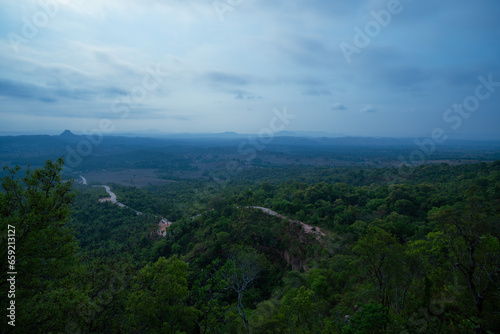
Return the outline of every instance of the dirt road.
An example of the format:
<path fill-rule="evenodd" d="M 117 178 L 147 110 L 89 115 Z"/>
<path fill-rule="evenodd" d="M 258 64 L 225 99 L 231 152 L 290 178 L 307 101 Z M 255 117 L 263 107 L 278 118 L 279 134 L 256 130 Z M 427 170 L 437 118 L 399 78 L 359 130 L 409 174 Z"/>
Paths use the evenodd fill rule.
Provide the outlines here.
<path fill-rule="evenodd" d="M 282 215 L 270 209 L 262 207 L 254 206 L 250 206 L 246 208 L 248 208 L 257 209 L 262 211 L 263 212 L 272 216 L 275 216 L 280 218 L 289 220 L 293 222 L 300 223 L 304 229 L 305 233 L 315 233 L 324 236 L 326 235 L 321 231 L 319 227 L 314 227 L 300 221 L 295 220 L 291 220 L 285 216 Z"/>

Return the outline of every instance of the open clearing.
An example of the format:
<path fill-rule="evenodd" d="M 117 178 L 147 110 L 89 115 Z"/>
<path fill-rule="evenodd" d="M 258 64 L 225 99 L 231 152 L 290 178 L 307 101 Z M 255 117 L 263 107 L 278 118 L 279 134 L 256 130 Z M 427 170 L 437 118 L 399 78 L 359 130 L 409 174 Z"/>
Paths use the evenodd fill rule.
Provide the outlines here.
<path fill-rule="evenodd" d="M 158 177 L 157 169 L 128 169 L 118 171 L 114 170 L 110 171 L 106 170 L 88 172 L 81 174 L 86 178 L 89 183 L 107 184 L 114 183 L 126 186 L 131 186 L 140 188 L 142 187 L 154 185 L 161 185 L 171 183 L 176 181 L 162 179 Z"/>

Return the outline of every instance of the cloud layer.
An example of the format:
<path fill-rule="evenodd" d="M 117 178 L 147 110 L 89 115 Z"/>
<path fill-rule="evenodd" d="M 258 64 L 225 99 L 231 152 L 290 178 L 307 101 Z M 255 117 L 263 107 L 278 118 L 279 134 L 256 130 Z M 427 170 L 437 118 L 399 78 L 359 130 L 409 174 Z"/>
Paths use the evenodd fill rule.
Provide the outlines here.
<path fill-rule="evenodd" d="M 170 1 L 109 0 L 111 1 L 26 1 L 0 3 L 0 131 L 46 130 L 55 129 L 91 130 L 104 118 L 115 119 L 117 132 L 153 129 L 168 132 L 216 132 L 231 131 L 254 133 L 268 126 L 274 109 L 285 107 L 297 117 L 288 126 L 288 131 L 322 131 L 352 135 L 385 136 L 428 136 L 435 127 L 460 135 L 487 134 L 500 136 L 500 86 L 496 89 L 458 129 L 453 129 L 443 116 L 448 108 L 474 94 L 480 76 L 500 82 L 500 45 L 497 41 L 500 28 L 500 2 L 492 0 L 470 1 L 351 0 L 294 0 L 282 1 L 246 0 L 238 2 L 218 1 L 223 7 L 214 6 L 215 2 L 202 0 Z M 117 112 L 119 103 L 129 109 L 126 117 Z"/>

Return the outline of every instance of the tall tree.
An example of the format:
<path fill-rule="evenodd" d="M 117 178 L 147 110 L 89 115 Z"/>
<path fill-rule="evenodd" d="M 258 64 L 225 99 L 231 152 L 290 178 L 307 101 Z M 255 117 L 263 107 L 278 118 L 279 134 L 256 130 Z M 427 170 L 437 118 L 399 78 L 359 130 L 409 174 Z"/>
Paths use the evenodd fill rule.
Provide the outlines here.
<path fill-rule="evenodd" d="M 292 289 L 285 295 L 281 301 L 281 307 L 280 309 L 283 319 L 286 319 L 285 324 L 287 334 L 288 333 L 309 333 L 313 332 L 314 326 L 318 319 L 315 316 L 314 292 L 305 286 L 302 286 L 298 289 Z"/>
<path fill-rule="evenodd" d="M 252 248 L 243 246 L 233 246 L 229 252 L 228 258 L 224 265 L 220 270 L 222 276 L 228 284 L 230 288 L 234 290 L 237 294 L 237 306 L 238 312 L 245 324 L 248 333 L 250 333 L 250 328 L 248 319 L 246 315 L 243 303 L 243 296 L 248 287 L 258 278 L 260 273 L 265 269 L 266 265 L 265 257 Z"/>
<path fill-rule="evenodd" d="M 386 328 L 390 321 L 388 314 L 388 310 L 381 305 L 372 301 L 365 305 L 361 304 L 359 310 L 353 317 L 349 319 L 349 323 L 343 328 L 342 333 L 345 334 L 381 334 L 387 332 Z"/>
<path fill-rule="evenodd" d="M 17 272 L 16 281 L 16 306 L 18 323 L 24 332 L 54 331 L 63 330 L 69 321 L 64 311 L 75 309 L 80 297 L 74 283 L 69 278 L 70 274 L 75 266 L 77 245 L 72 233 L 65 227 L 75 195 L 72 189 L 72 182 L 63 182 L 61 174 L 64 162 L 62 158 L 56 161 L 47 161 L 43 168 L 33 170 L 28 166 L 22 178 L 18 175 L 21 170 L 19 166 L 12 168 L 4 168 L 8 173 L 1 181 L 0 204 L 0 220 L 2 228 L 1 240 L 3 245 L 7 245 L 7 230 L 15 231 L 14 241 L 15 251 L 15 261 L 8 263 L 2 259 L 1 270 L 3 276 L 9 272 Z M 3 277 L 0 284 L 2 291 L 7 291 L 7 277 Z M 1 247 L 0 258 L 7 259 L 7 247 Z"/>
<path fill-rule="evenodd" d="M 361 263 L 368 276 L 369 281 L 374 287 L 382 305 L 386 307 L 390 305 L 390 293 L 391 287 L 400 269 L 400 258 L 403 253 L 403 248 L 394 236 L 382 229 L 375 227 L 369 227 L 366 235 L 357 241 L 353 250 L 358 256 L 357 261 Z"/>
<path fill-rule="evenodd" d="M 489 223 L 486 215 L 481 208 L 473 193 L 469 192 L 468 202 L 462 210 L 450 207 L 445 207 L 430 213 L 430 218 L 440 223 L 443 233 L 439 234 L 444 240 L 438 242 L 445 241 L 448 249 L 450 269 L 453 273 L 457 271 L 467 287 L 475 309 L 475 316 L 480 318 L 478 331 L 482 333 L 485 329 L 481 321 L 484 316 L 485 304 L 490 301 L 498 300 L 498 290 L 500 286 L 500 245 L 498 237 L 492 235 L 493 227 Z"/>
<path fill-rule="evenodd" d="M 131 291 L 127 304 L 127 312 L 131 328 L 139 332 L 148 333 L 179 333 L 186 332 L 190 333 L 194 331 L 197 317 L 197 311 L 192 307 L 188 307 L 186 303 L 188 296 L 187 271 L 188 265 L 176 256 L 167 259 L 160 257 L 157 262 L 152 265 L 149 264 L 139 271 L 132 284 Z"/>
<path fill-rule="evenodd" d="M 112 259 L 106 259 L 97 257 L 91 261 L 81 266 L 80 271 L 73 279 L 79 281 L 84 290 L 88 300 L 85 304 L 81 304 L 77 311 L 82 315 L 82 321 L 80 325 L 82 332 L 87 333 L 118 333 L 123 331 L 125 306 L 129 285 L 134 267 L 127 261 Z"/>
<path fill-rule="evenodd" d="M 200 312 L 200 317 L 197 323 L 201 334 L 212 333 L 217 332 L 227 321 L 227 316 L 229 305 L 222 300 L 224 296 L 224 292 L 226 288 L 226 283 L 222 277 L 221 272 L 215 269 L 221 266 L 219 264 L 220 260 L 216 259 L 212 263 L 199 272 L 197 280 L 191 289 L 191 297 L 195 302 L 195 306 Z"/>

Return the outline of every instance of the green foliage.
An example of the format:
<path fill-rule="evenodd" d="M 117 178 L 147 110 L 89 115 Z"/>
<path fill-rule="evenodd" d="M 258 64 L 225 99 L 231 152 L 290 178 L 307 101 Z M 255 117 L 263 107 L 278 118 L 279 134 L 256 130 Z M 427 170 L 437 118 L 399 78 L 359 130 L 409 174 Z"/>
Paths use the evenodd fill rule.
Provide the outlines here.
<path fill-rule="evenodd" d="M 197 314 L 197 310 L 192 307 L 188 307 L 185 303 L 188 297 L 187 272 L 188 265 L 177 257 L 173 257 L 167 260 L 162 257 L 152 265 L 146 265 L 138 274 L 134 279 L 131 287 L 131 291 L 127 303 L 127 317 L 130 323 L 131 328 L 141 332 L 156 333 L 176 333 L 185 332 L 190 333 L 194 331 Z"/>
<path fill-rule="evenodd" d="M 467 313 L 469 317 L 475 317 L 477 326 L 483 327 L 482 320 L 485 309 L 497 304 L 497 297 L 494 292 L 500 288 L 500 249 L 498 236 L 494 236 L 495 228 L 490 222 L 477 201 L 474 191 L 470 191 L 467 204 L 463 208 L 458 210 L 450 207 L 446 207 L 432 212 L 429 218 L 438 221 L 443 231 L 434 238 L 433 246 L 447 244 L 446 262 L 448 270 L 467 286 L 467 299 L 474 307 L 473 311 Z M 483 321 L 490 322 L 489 317 Z"/>
<path fill-rule="evenodd" d="M 72 185 L 59 177 L 63 161 L 50 162 L 40 171 L 28 171 L 25 178 L 17 178 L 18 169 L 6 170 L 0 195 L 2 225 L 15 224 L 23 275 L 19 282 L 20 320 L 25 321 L 28 331 L 100 333 L 318 333 L 447 332 L 495 331 L 500 325 L 496 312 L 500 308 L 499 283 L 499 164 L 417 166 L 412 169 L 292 166 L 272 168 L 262 159 L 262 168 L 232 173 L 229 180 L 218 182 L 201 179 L 182 180 L 163 186 L 139 188 L 112 185 L 120 201 L 146 214 L 138 217 L 132 210 L 97 201 L 106 194 L 100 188 Z M 160 215 L 175 221 L 163 238 L 156 233 Z M 276 211 L 277 215 L 247 206 L 260 206 Z M 165 173 L 176 174 L 175 170 L 165 164 Z M 73 186 L 79 191 L 76 197 L 71 190 Z M 306 234 L 305 224 L 313 229 Z"/>
<path fill-rule="evenodd" d="M 248 333 L 250 333 L 249 321 L 248 320 L 243 302 L 243 296 L 253 282 L 258 278 L 260 273 L 265 270 L 267 266 L 267 262 L 264 256 L 252 248 L 247 246 L 238 245 L 232 247 L 228 253 L 228 258 L 225 263 L 219 271 L 221 276 L 227 284 L 237 295 L 237 306 L 238 312 L 245 324 Z"/>
<path fill-rule="evenodd" d="M 69 276 L 76 266 L 76 257 L 77 245 L 73 236 L 65 225 L 70 216 L 70 209 L 75 196 L 71 182 L 63 182 L 61 174 L 64 161 L 60 159 L 55 162 L 47 161 L 43 168 L 26 170 L 23 177 L 17 176 L 21 168 L 5 169 L 9 172 L 1 181 L 2 191 L 0 195 L 0 218 L 2 229 L 1 242 L 3 246 L 0 250 L 2 277 L 1 286 L 3 291 L 8 291 L 6 272 L 15 271 L 19 273 L 16 280 L 16 290 L 17 320 L 27 332 L 63 329 L 67 320 L 66 313 L 72 313 L 78 303 L 80 296 L 76 288 L 76 282 L 69 280 Z M 11 230 L 15 229 L 15 270 L 9 270 L 7 260 L 7 226 Z"/>
<path fill-rule="evenodd" d="M 81 302 L 78 307 L 79 316 L 78 323 L 79 327 L 83 332 L 94 333 L 119 333 L 124 331 L 125 327 L 125 308 L 133 273 L 135 269 L 129 262 L 98 258 L 94 258 L 81 266 L 78 271 L 74 273 L 72 279 L 81 283 L 80 288 L 83 292 L 85 296 L 85 300 Z"/>
<path fill-rule="evenodd" d="M 227 287 L 227 283 L 222 276 L 222 272 L 216 269 L 220 267 L 220 260 L 215 260 L 197 275 L 197 279 L 191 289 L 191 298 L 196 301 L 194 305 L 199 312 L 198 326 L 201 333 L 210 333 L 217 332 L 226 323 L 230 322 L 234 318 L 228 315 L 230 308 L 229 304 L 224 301 L 225 291 Z"/>
<path fill-rule="evenodd" d="M 398 242 L 396 238 L 380 228 L 370 227 L 367 232 L 368 233 L 356 243 L 353 249 L 354 253 L 358 256 L 358 260 L 362 267 L 365 271 L 370 283 L 373 285 L 377 293 L 379 302 L 384 306 L 388 306 L 390 302 L 389 298 L 390 286 L 394 281 L 398 271 L 402 269 L 399 261 L 402 254 L 403 247 Z"/>
<path fill-rule="evenodd" d="M 285 333 L 313 333 L 313 329 L 317 326 L 315 324 L 317 321 L 314 316 L 315 312 L 314 292 L 303 285 L 298 289 L 290 290 L 283 298 L 281 302 L 281 308 L 280 312 L 283 314 L 283 318 L 286 319 L 285 324 Z"/>
<path fill-rule="evenodd" d="M 384 306 L 373 301 L 372 301 L 366 305 L 360 304 L 358 311 L 348 320 L 349 324 L 343 328 L 342 333 L 349 334 L 369 334 L 386 333 L 386 329 L 390 321 L 388 313 L 388 308 L 382 307 Z"/>

